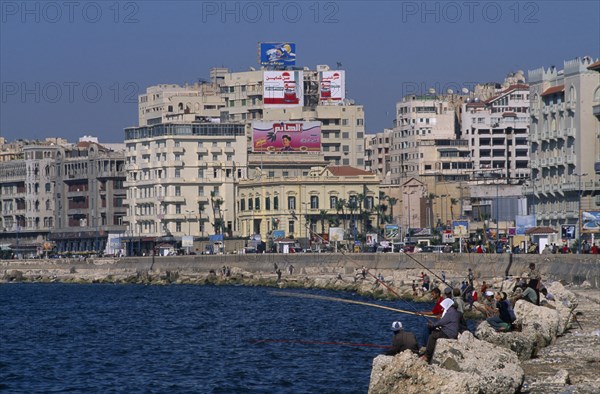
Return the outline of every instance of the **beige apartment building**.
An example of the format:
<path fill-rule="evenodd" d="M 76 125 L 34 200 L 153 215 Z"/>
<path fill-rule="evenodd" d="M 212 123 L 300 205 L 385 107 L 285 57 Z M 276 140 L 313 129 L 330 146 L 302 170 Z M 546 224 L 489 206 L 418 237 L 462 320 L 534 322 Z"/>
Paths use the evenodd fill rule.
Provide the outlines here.
<path fill-rule="evenodd" d="M 600 180 L 598 168 L 600 161 L 600 127 L 598 107 L 600 103 L 600 75 L 597 71 L 599 64 L 589 57 L 584 57 L 566 61 L 562 70 L 552 67 L 529 71 L 531 110 L 531 158 L 532 181 L 526 192 L 529 198 L 539 226 L 550 226 L 558 230 L 562 224 L 577 224 L 579 237 L 581 228 L 580 211 L 600 211 Z"/>
<path fill-rule="evenodd" d="M 306 175 L 298 173 L 288 176 L 280 176 L 270 177 L 260 173 L 254 173 L 252 178 L 240 180 L 239 184 L 237 208 L 242 237 L 257 235 L 265 242 L 273 230 L 283 230 L 288 238 L 307 240 L 318 243 L 320 235 L 327 234 L 330 226 L 343 227 L 346 233 L 345 238 L 351 240 L 357 235 L 377 228 L 377 214 L 373 208 L 379 203 L 379 180 L 377 175 L 364 170 L 347 166 L 336 166 L 331 165 L 323 167 L 311 167 Z"/>
<path fill-rule="evenodd" d="M 149 253 L 156 244 L 165 241 L 171 242 L 187 235 L 202 237 L 218 233 L 237 234 L 235 201 L 237 180 L 246 177 L 247 145 L 244 125 L 227 123 L 168 123 L 125 129 L 125 164 L 127 178 L 124 184 L 128 191 L 125 203 L 128 207 L 126 219 L 128 239 L 135 245 L 131 248 L 137 253 Z"/>

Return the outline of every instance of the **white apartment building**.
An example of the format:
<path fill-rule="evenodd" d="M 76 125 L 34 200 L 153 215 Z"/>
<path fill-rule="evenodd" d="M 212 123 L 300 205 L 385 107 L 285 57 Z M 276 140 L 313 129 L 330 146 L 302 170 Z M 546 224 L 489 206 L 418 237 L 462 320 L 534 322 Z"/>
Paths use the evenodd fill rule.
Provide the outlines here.
<path fill-rule="evenodd" d="M 422 96 L 408 96 L 396 105 L 396 126 L 393 130 L 390 149 L 391 165 L 391 183 L 400 186 L 396 194 L 390 190 L 389 194 L 400 199 L 402 212 L 408 211 L 408 203 L 405 196 L 414 194 L 413 179 L 423 184 L 421 196 L 411 196 L 411 227 L 430 227 L 437 222 L 445 223 L 452 218 L 452 200 L 465 195 L 460 188 L 469 178 L 469 172 L 472 168 L 467 141 L 458 139 L 456 128 L 457 121 L 454 108 L 446 98 L 433 94 Z M 418 201 L 419 207 L 414 202 Z M 457 217 L 462 215 L 462 211 Z"/>
<path fill-rule="evenodd" d="M 125 155 L 127 176 L 125 186 L 128 190 L 126 203 L 129 207 L 126 218 L 130 240 L 137 240 L 136 252 L 149 252 L 154 244 L 163 240 L 180 240 L 184 235 L 205 236 L 225 232 L 231 235 L 237 233 L 235 197 L 237 180 L 246 177 L 247 143 L 243 124 L 219 123 L 168 123 L 149 126 L 125 128 L 126 151 Z"/>
<path fill-rule="evenodd" d="M 493 170 L 497 170 L 495 178 L 505 178 L 509 180 L 529 178 L 529 142 L 528 138 L 529 130 L 529 86 L 525 84 L 517 84 L 500 91 L 486 101 L 470 100 L 463 105 L 462 120 L 462 138 L 468 141 L 475 177 L 489 175 Z"/>
<path fill-rule="evenodd" d="M 600 104 L 600 75 L 593 66 L 593 61 L 589 56 L 565 61 L 563 71 L 553 66 L 547 69 L 543 68 L 529 71 L 531 118 L 530 140 L 532 181 L 527 193 L 539 226 L 551 226 L 558 230 L 562 224 L 577 224 L 579 237 L 581 233 L 580 211 L 600 211 L 600 179 L 595 167 L 600 161 L 600 122 L 594 111 Z"/>

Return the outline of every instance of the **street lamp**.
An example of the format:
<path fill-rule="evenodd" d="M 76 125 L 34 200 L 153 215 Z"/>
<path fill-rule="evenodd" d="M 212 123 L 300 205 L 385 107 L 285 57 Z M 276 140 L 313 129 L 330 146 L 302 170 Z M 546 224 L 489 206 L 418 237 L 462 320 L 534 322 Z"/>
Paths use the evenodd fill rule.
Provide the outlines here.
<path fill-rule="evenodd" d="M 581 254 L 582 249 L 581 246 L 581 233 L 582 229 L 581 216 L 582 218 L 581 205 L 582 193 L 583 191 L 581 185 L 581 177 L 584 176 L 588 176 L 587 172 L 582 174 L 573 174 L 577 176 L 578 176 L 578 191 L 579 195 L 578 202 L 578 254 Z"/>
<path fill-rule="evenodd" d="M 188 234 L 187 232 L 188 237 L 191 236 L 191 215 L 196 213 L 195 212 L 194 210 L 185 210 L 188 223 Z M 189 255 L 191 250 L 189 244 L 187 247 L 187 254 Z"/>

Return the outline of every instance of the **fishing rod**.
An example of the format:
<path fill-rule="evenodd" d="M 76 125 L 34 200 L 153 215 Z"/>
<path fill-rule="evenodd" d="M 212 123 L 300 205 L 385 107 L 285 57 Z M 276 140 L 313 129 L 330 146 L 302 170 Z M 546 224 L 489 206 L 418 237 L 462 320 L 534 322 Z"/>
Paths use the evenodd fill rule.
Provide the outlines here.
<path fill-rule="evenodd" d="M 397 292 L 386 283 L 370 272 L 368 268 L 363 265 L 366 274 L 368 274 L 375 279 L 376 283 L 380 283 L 389 291 L 393 294 L 400 299 L 403 298 Z M 310 234 L 315 236 L 321 240 L 322 243 L 325 239 L 320 235 L 312 230 L 308 224 L 305 224 L 305 228 L 307 229 Z M 426 315 L 424 315 L 419 311 L 412 305 L 408 303 L 409 307 L 416 312 L 411 312 L 405 311 L 405 312 L 419 316 L 426 317 Z M 342 250 L 341 254 L 358 268 L 359 264 L 355 261 Z M 435 276 L 441 280 L 438 276 L 426 267 L 411 256 L 402 251 L 406 255 L 415 261 L 424 268 Z M 294 211 L 291 211 L 292 217 L 297 220 L 298 219 Z M 441 281 L 447 285 L 448 285 L 445 281 Z"/>
<path fill-rule="evenodd" d="M 418 264 L 427 271 L 431 273 L 434 277 L 438 278 L 443 283 L 450 287 L 450 285 L 443 279 L 428 268 L 415 258 L 409 254 L 403 251 L 401 253 L 408 257 L 412 260 Z"/>
<path fill-rule="evenodd" d="M 336 341 L 319 341 L 301 340 L 269 339 L 259 339 L 257 340 L 250 340 L 249 342 L 253 344 L 266 343 L 291 343 L 309 345 L 335 345 L 342 346 L 365 347 L 381 348 L 388 349 L 392 347 L 392 346 L 374 344 L 364 343 L 340 342 Z"/>
<path fill-rule="evenodd" d="M 325 296 L 310 294 L 296 293 L 290 292 L 279 291 L 275 292 L 272 292 L 272 294 L 280 296 L 317 299 L 331 301 L 341 302 L 359 305 L 374 307 L 401 313 L 425 317 L 429 317 L 434 318 L 435 316 L 426 315 L 420 312 L 413 312 L 400 309 L 377 304 L 360 301 L 346 299 L 334 297 Z"/>

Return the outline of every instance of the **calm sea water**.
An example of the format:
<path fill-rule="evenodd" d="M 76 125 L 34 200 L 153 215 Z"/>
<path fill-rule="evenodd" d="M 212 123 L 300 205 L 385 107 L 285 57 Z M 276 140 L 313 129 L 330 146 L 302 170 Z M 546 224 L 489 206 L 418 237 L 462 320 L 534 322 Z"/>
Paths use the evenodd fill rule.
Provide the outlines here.
<path fill-rule="evenodd" d="M 327 344 L 303 344 L 292 341 L 345 342 L 389 345 L 391 340 L 389 327 L 394 320 L 402 320 L 405 326 L 414 331 L 422 345 L 426 336 L 425 319 L 375 308 L 323 300 L 275 296 L 276 289 L 238 286 L 183 286 L 88 285 L 47 284 L 0 284 L 0 392 L 127 392 L 160 393 L 168 392 L 227 393 L 365 393 L 368 388 L 372 359 L 385 349 Z M 371 301 L 355 295 L 317 291 L 296 291 L 302 293 L 341 297 L 405 309 L 415 306 L 402 302 Z M 255 340 L 270 340 L 260 344 Z"/>

